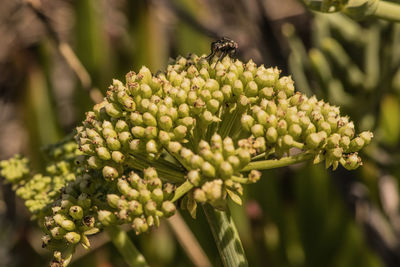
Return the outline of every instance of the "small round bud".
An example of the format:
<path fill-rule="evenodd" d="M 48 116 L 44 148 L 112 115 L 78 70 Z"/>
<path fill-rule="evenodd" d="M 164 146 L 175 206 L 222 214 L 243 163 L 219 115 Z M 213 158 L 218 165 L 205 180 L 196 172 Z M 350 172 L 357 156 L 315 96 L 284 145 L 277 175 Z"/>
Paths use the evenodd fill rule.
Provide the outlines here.
<path fill-rule="evenodd" d="M 81 237 L 78 233 L 74 232 L 70 232 L 66 233 L 64 237 L 68 242 L 72 244 L 76 244 L 80 241 Z"/>
<path fill-rule="evenodd" d="M 103 177 L 107 180 L 112 180 L 117 178 L 119 174 L 118 175 L 118 171 L 113 167 L 109 166 L 105 166 L 102 171 Z"/>
<path fill-rule="evenodd" d="M 107 210 L 99 210 L 98 213 L 98 219 L 102 225 L 103 224 L 105 226 L 110 226 L 116 223 L 117 219 L 114 214 Z"/>
<path fill-rule="evenodd" d="M 72 218 L 76 220 L 78 220 L 82 219 L 83 215 L 83 211 L 82 207 L 78 206 L 74 205 L 76 206 L 71 206 L 69 210 L 69 213 Z"/>

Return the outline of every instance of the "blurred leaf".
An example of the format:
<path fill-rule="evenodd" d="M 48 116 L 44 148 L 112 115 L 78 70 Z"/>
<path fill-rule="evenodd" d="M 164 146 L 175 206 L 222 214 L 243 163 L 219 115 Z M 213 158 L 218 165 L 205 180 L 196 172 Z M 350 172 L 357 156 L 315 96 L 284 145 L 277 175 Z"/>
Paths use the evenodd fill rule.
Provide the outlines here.
<path fill-rule="evenodd" d="M 398 98 L 392 95 L 387 95 L 383 97 L 381 103 L 380 126 L 379 128 L 382 135 L 382 141 L 388 145 L 397 145 L 399 140 L 400 134 L 400 104 Z"/>

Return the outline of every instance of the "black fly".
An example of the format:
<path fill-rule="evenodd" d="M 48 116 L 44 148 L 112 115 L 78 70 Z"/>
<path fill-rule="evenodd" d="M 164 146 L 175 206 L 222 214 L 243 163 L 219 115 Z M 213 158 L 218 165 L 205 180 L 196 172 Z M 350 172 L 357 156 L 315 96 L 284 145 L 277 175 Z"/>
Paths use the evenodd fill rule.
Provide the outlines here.
<path fill-rule="evenodd" d="M 215 56 L 219 55 L 217 62 L 222 60 L 226 55 L 233 56 L 236 52 L 238 48 L 238 44 L 234 41 L 226 37 L 224 37 L 220 39 L 211 43 L 211 53 L 205 59 L 210 60 Z"/>

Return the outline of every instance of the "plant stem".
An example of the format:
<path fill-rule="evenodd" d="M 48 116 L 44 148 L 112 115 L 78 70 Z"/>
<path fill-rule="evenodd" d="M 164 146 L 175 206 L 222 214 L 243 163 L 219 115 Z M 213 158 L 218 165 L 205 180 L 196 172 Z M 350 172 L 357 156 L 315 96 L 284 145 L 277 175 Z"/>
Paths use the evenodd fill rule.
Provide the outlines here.
<path fill-rule="evenodd" d="M 208 204 L 204 204 L 203 208 L 214 237 L 222 262 L 225 267 L 242 267 L 249 266 L 244 252 L 243 247 L 236 228 L 232 218 L 229 213 L 229 210 L 225 212 L 217 210 Z"/>
<path fill-rule="evenodd" d="M 385 1 L 380 1 L 374 14 L 374 16 L 383 19 L 388 20 L 394 22 L 400 22 L 400 5 L 396 3 L 393 3 Z"/>
<path fill-rule="evenodd" d="M 270 169 L 287 166 L 297 163 L 305 161 L 310 159 L 314 156 L 312 154 L 308 154 L 304 153 L 305 154 L 299 154 L 294 156 L 284 157 L 280 159 L 267 160 L 251 162 L 245 167 L 241 170 L 243 171 L 258 170 L 263 170 Z"/>
<path fill-rule="evenodd" d="M 149 267 L 144 257 L 137 249 L 128 236 L 126 232 L 122 230 L 119 226 L 108 226 L 106 230 L 111 240 L 122 256 L 127 264 L 132 267 Z"/>
<path fill-rule="evenodd" d="M 186 181 L 178 187 L 175 191 L 174 197 L 173 197 L 171 201 L 174 202 L 184 195 L 193 188 L 193 184 L 188 181 Z"/>

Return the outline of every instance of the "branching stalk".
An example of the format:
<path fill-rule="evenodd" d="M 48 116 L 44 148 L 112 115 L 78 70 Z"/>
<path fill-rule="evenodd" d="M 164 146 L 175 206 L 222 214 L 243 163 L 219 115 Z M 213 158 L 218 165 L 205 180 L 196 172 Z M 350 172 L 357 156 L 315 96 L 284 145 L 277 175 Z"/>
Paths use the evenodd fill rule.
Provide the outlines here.
<path fill-rule="evenodd" d="M 175 192 L 175 194 L 172 200 L 170 201 L 174 202 L 183 196 L 188 192 L 194 187 L 193 184 L 188 181 L 186 181 L 178 187 Z"/>
<path fill-rule="evenodd" d="M 262 170 L 271 169 L 275 168 L 288 166 L 293 164 L 309 160 L 314 156 L 310 154 L 299 154 L 294 156 L 284 157 L 280 159 L 266 160 L 261 161 L 251 162 L 245 167 L 241 170 L 243 171 L 258 170 Z"/>

